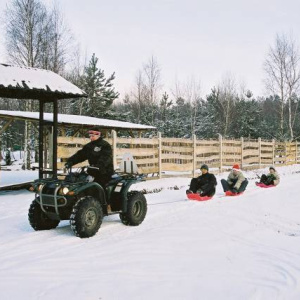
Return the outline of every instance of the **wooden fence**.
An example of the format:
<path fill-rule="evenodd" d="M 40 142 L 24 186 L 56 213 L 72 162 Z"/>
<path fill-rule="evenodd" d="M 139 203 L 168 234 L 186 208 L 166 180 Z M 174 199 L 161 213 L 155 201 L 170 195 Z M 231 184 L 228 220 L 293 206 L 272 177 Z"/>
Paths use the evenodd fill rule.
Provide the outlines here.
<path fill-rule="evenodd" d="M 243 138 L 238 140 L 228 139 L 223 139 L 221 135 L 218 140 L 197 140 L 194 135 L 192 139 L 170 138 L 162 138 L 160 132 L 156 138 L 125 138 L 117 137 L 116 133 L 113 131 L 112 137 L 105 139 L 111 144 L 113 149 L 114 163 L 115 169 L 119 164 L 123 154 L 128 153 L 132 154 L 137 164 L 140 173 L 161 177 L 179 172 L 184 172 L 185 176 L 195 176 L 202 164 L 207 164 L 211 170 L 218 172 L 231 168 L 234 163 L 239 163 L 242 169 L 254 169 L 274 165 L 274 166 L 295 164 L 300 162 L 300 142 L 278 142 L 274 140 L 269 141 L 260 139 L 256 140 L 251 140 Z M 61 161 L 57 164 L 59 169 L 63 168 L 64 162 L 90 140 L 86 138 L 70 137 L 58 137 L 58 157 Z M 79 165 L 87 165 L 86 161 Z"/>

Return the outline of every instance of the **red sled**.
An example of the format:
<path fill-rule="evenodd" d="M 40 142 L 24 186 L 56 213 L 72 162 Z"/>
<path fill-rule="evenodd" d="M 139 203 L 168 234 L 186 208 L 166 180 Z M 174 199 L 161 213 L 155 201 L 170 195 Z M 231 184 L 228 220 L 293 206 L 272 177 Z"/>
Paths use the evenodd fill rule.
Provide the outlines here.
<path fill-rule="evenodd" d="M 229 190 L 230 191 L 226 191 L 225 194 L 227 196 L 239 196 L 243 194 L 243 192 L 237 193 L 233 193 L 233 192 Z"/>
<path fill-rule="evenodd" d="M 257 183 L 259 182 L 255 183 L 256 185 L 257 186 L 263 188 L 268 188 L 275 187 L 275 185 L 267 185 L 263 183 Z"/>
<path fill-rule="evenodd" d="M 201 196 L 197 193 L 190 193 L 188 194 L 187 195 L 188 199 L 190 200 L 201 201 L 205 201 L 209 200 L 213 198 L 211 195 L 211 197 L 207 196 Z"/>

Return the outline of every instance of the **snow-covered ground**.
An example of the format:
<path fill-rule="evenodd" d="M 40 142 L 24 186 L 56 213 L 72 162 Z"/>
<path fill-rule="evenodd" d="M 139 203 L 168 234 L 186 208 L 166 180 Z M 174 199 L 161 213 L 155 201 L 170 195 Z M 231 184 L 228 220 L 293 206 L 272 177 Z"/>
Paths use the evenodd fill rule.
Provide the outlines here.
<path fill-rule="evenodd" d="M 245 299 L 258 300 L 272 299 L 296 300 L 300 299 L 300 172 L 300 165 L 295 166 L 278 168 L 282 180 L 279 186 L 271 189 L 261 189 L 255 186 L 254 172 L 246 173 L 250 181 L 247 191 L 240 197 L 224 197 L 219 180 L 226 177 L 228 173 L 221 174 L 218 178 L 217 192 L 213 200 L 202 202 L 186 200 L 185 191 L 190 181 L 190 178 L 176 178 L 147 181 L 135 186 L 136 189 L 153 190 L 162 190 L 158 193 L 147 194 L 148 213 L 144 222 L 139 227 L 130 227 L 124 226 L 117 215 L 106 217 L 97 235 L 89 239 L 81 239 L 74 236 L 67 221 L 63 221 L 56 230 L 34 232 L 28 223 L 27 216 L 28 208 L 33 198 L 33 194 L 26 191 L 0 192 L 0 300 L 23 299 L 29 300 L 40 299 L 104 300 L 119 299 L 214 299 Z"/>

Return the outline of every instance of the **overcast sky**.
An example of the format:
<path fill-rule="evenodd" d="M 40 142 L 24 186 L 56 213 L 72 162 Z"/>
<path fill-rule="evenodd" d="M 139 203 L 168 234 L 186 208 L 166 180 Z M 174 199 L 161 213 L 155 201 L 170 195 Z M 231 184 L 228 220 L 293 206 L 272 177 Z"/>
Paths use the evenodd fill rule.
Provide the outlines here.
<path fill-rule="evenodd" d="M 134 0 L 85 0 L 60 0 L 59 4 L 69 27 L 84 50 L 90 55 L 94 52 L 99 59 L 99 65 L 105 72 L 107 76 L 116 71 L 115 85 L 122 94 L 130 90 L 137 72 L 149 59 L 153 55 L 157 60 L 161 68 L 164 90 L 169 91 L 173 87 L 176 78 L 181 81 L 185 81 L 192 77 L 201 81 L 203 95 L 207 94 L 213 86 L 219 82 L 225 74 L 230 73 L 234 75 L 237 82 L 243 81 L 248 89 L 252 90 L 255 96 L 264 94 L 262 65 L 270 46 L 274 41 L 277 33 L 292 33 L 299 45 L 300 21 L 300 0 L 205 0 L 152 0 L 148 1 Z M 1 33 L 0 61 L 5 62 L 4 50 L 3 46 L 4 38 Z M 6 0 L 0 0 L 1 9 L 5 9 Z"/>

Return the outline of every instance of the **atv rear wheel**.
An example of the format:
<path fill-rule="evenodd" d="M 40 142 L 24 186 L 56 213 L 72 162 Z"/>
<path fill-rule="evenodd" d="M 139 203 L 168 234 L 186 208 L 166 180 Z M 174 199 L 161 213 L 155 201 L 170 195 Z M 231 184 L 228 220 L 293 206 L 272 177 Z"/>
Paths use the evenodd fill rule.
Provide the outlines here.
<path fill-rule="evenodd" d="M 77 201 L 72 210 L 70 218 L 70 224 L 72 229 L 76 236 L 83 238 L 87 238 L 91 237 L 97 233 L 101 225 L 103 217 L 103 213 L 102 208 L 100 202 L 91 196 L 84 196 Z"/>
<path fill-rule="evenodd" d="M 37 231 L 40 230 L 48 230 L 53 229 L 57 227 L 60 221 L 58 220 L 53 220 L 48 217 L 42 210 L 40 205 L 35 199 L 31 204 L 29 209 L 28 216 L 29 222 L 33 229 Z"/>
<path fill-rule="evenodd" d="M 132 226 L 136 226 L 142 223 L 146 215 L 147 211 L 147 202 L 145 196 L 140 192 L 132 192 L 128 193 L 128 199 L 127 212 L 125 213 L 120 213 L 120 218 L 123 224 Z"/>

